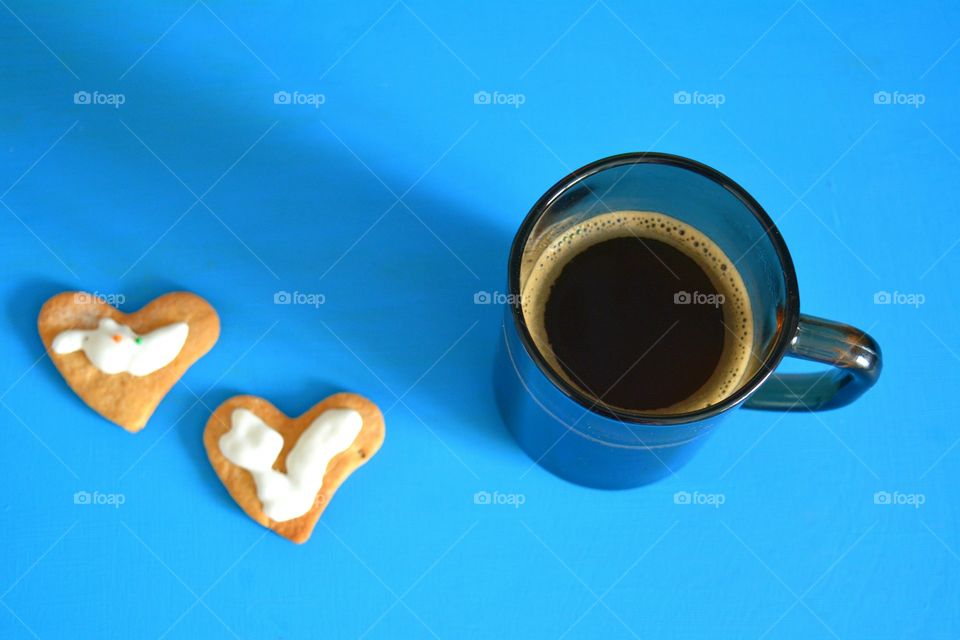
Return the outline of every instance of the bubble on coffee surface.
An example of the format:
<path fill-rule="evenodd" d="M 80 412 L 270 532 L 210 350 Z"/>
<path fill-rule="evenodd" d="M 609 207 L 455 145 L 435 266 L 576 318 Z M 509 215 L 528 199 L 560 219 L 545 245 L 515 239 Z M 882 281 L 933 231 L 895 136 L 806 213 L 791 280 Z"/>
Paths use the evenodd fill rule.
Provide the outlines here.
<path fill-rule="evenodd" d="M 724 346 L 717 367 L 708 380 L 692 396 L 668 406 L 641 411 L 652 414 L 674 414 L 700 410 L 723 400 L 736 390 L 747 374 L 752 356 L 753 328 L 750 300 L 741 276 L 733 262 L 711 239 L 694 227 L 665 214 L 645 211 L 617 211 L 596 216 L 569 227 L 552 240 L 535 260 L 521 287 L 521 307 L 525 322 L 535 344 L 553 370 L 573 386 L 593 395 L 570 377 L 559 364 L 550 345 L 545 326 L 544 313 L 551 288 L 565 265 L 588 248 L 603 241 L 627 237 L 660 241 L 682 252 L 697 263 L 723 298 Z"/>

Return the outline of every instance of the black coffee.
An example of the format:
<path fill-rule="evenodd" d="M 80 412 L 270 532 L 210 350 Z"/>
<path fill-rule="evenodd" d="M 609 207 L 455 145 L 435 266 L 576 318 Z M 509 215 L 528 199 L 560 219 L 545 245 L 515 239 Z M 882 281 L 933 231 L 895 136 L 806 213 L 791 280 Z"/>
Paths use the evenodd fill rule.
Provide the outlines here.
<path fill-rule="evenodd" d="M 722 308 L 708 304 L 680 304 L 682 292 L 694 292 L 715 297 L 718 293 L 707 274 L 691 257 L 663 242 L 649 238 L 623 237 L 598 242 L 572 258 L 563 268 L 550 291 L 544 316 L 548 340 L 561 367 L 592 395 L 606 403 L 635 410 L 647 410 L 673 405 L 691 396 L 704 385 L 719 364 L 725 341 Z"/>
<path fill-rule="evenodd" d="M 642 412 L 686 412 L 710 405 L 728 395 L 739 381 L 748 362 L 750 331 L 748 320 L 749 307 L 738 272 L 716 246 L 692 227 L 660 214 L 640 212 L 616 212 L 577 226 L 552 243 L 533 269 L 524 291 L 524 313 L 535 341 L 561 375 L 601 404 Z"/>

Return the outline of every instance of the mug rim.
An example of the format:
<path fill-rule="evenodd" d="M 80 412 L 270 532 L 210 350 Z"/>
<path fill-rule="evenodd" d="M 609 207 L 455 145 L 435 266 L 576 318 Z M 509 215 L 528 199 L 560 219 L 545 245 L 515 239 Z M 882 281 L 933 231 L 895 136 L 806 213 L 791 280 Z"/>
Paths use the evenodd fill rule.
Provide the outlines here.
<path fill-rule="evenodd" d="M 629 152 L 602 158 L 573 171 L 558 181 L 540 197 L 527 214 L 514 237 L 508 261 L 508 290 L 515 302 L 509 306 L 520 341 L 524 349 L 547 379 L 565 395 L 589 412 L 599 414 L 623 423 L 666 426 L 688 424 L 716 416 L 740 404 L 756 391 L 773 372 L 786 353 L 796 334 L 799 321 L 799 293 L 794 265 L 781 233 L 765 210 L 743 187 L 721 172 L 695 160 L 677 155 L 659 152 Z M 652 414 L 619 408 L 596 401 L 554 372 L 535 345 L 523 317 L 519 283 L 523 249 L 531 231 L 543 212 L 560 196 L 587 177 L 621 165 L 650 163 L 667 165 L 695 172 L 721 186 L 737 198 L 762 226 L 774 247 L 784 276 L 785 292 L 784 318 L 770 354 L 750 379 L 722 401 L 696 411 L 672 414 Z"/>

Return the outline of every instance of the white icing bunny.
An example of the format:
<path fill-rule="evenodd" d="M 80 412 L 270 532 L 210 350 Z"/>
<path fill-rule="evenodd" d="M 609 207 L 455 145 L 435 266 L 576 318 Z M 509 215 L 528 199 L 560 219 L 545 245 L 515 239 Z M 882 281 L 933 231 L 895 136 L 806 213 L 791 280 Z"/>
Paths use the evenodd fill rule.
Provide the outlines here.
<path fill-rule="evenodd" d="M 146 376 L 164 367 L 176 358 L 186 341 L 189 330 L 188 323 L 180 322 L 164 326 L 141 336 L 110 318 L 102 318 L 96 329 L 90 330 L 75 329 L 62 332 L 55 337 L 52 343 L 52 349 L 55 353 L 64 354 L 82 350 L 93 365 L 104 373 L 111 374 L 127 372 L 135 376 Z"/>
<path fill-rule="evenodd" d="M 359 413 L 350 409 L 329 409 L 320 414 L 300 436 L 286 459 L 286 474 L 272 468 L 284 445 L 283 436 L 247 409 L 237 408 L 231 414 L 231 429 L 220 438 L 219 446 L 225 458 L 232 463 L 249 471 L 254 479 L 264 513 L 274 521 L 286 521 L 302 516 L 311 509 L 322 486 L 326 469 L 332 458 L 350 446 L 361 431 L 363 420 Z"/>

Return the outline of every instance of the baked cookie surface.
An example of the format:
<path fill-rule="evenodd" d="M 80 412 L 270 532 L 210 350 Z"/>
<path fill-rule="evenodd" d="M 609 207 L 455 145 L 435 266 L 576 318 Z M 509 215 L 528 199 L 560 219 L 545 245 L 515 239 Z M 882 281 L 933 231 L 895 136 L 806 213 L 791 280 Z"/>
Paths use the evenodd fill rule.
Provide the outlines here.
<path fill-rule="evenodd" d="M 220 324 L 218 315 L 211 305 L 202 298 L 190 292 L 172 292 L 156 298 L 138 311 L 128 314 L 120 311 L 98 296 L 82 292 L 63 292 L 46 301 L 38 316 L 38 331 L 49 356 L 71 389 L 89 406 L 105 418 L 131 432 L 137 432 L 143 428 L 164 396 L 190 367 L 213 347 L 219 336 Z"/>
<path fill-rule="evenodd" d="M 211 464 L 231 496 L 253 520 L 296 543 L 305 543 L 336 491 L 349 475 L 375 455 L 383 443 L 385 432 L 384 419 L 377 405 L 362 396 L 350 393 L 337 393 L 325 399 L 297 418 L 289 418 L 264 398 L 248 395 L 235 396 L 222 403 L 209 418 L 204 433 L 204 444 Z"/>

